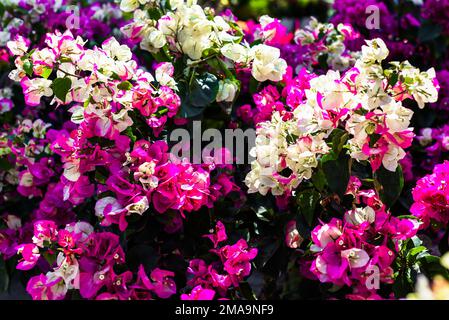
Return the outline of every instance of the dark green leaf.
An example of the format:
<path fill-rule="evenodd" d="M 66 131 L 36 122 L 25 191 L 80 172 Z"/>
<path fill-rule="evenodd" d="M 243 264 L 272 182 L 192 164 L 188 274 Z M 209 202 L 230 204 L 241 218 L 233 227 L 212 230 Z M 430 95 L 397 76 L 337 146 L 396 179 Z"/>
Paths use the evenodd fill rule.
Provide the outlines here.
<path fill-rule="evenodd" d="M 303 215 L 308 225 L 311 226 L 314 219 L 316 206 L 320 199 L 320 194 L 314 189 L 305 190 L 298 194 L 296 199 L 297 201 L 299 213 Z"/>
<path fill-rule="evenodd" d="M 440 261 L 440 257 L 434 256 L 429 254 L 424 256 L 417 261 L 419 264 L 423 273 L 429 277 L 432 277 L 436 275 L 441 275 L 445 277 L 446 278 L 448 278 L 449 276 L 448 270 L 441 265 Z"/>
<path fill-rule="evenodd" d="M 33 66 L 31 62 L 32 61 L 26 60 L 23 64 L 23 69 L 26 73 L 28 76 L 32 76 L 33 72 Z"/>
<path fill-rule="evenodd" d="M 383 203 L 390 207 L 394 204 L 400 195 L 404 184 L 402 169 L 399 164 L 395 172 L 392 172 L 386 169 L 382 166 L 378 169 L 374 175 L 375 180 L 379 186 L 379 191 L 380 197 Z"/>
<path fill-rule="evenodd" d="M 267 237 L 260 240 L 262 241 L 257 242 L 256 246 L 258 249 L 258 254 L 254 262 L 258 269 L 260 269 L 264 267 L 267 263 L 274 255 L 280 246 L 280 241 L 276 240 L 271 237 Z"/>
<path fill-rule="evenodd" d="M 314 186 L 320 191 L 322 191 L 325 187 L 327 184 L 326 177 L 322 169 L 318 169 L 312 176 L 311 180 Z"/>
<path fill-rule="evenodd" d="M 66 78 L 57 78 L 53 81 L 52 88 L 54 93 L 57 98 L 64 102 L 65 102 L 67 93 L 68 93 L 71 87 L 72 82 L 69 78 L 65 77 Z"/>
<path fill-rule="evenodd" d="M 393 72 L 388 80 L 388 84 L 392 87 L 395 86 L 398 81 L 399 77 L 399 74 L 397 72 Z"/>
<path fill-rule="evenodd" d="M 247 300 L 256 300 L 255 294 L 254 293 L 251 287 L 248 282 L 244 281 L 239 283 L 239 289 L 243 297 Z"/>
<path fill-rule="evenodd" d="M 7 158 L 2 158 L 4 157 L 0 158 L 0 169 L 4 170 L 5 171 L 9 170 L 9 169 L 13 168 L 13 165 L 9 162 Z"/>
<path fill-rule="evenodd" d="M 128 81 L 124 81 L 117 85 L 117 88 L 121 90 L 125 90 L 126 91 L 131 89 L 132 88 L 132 84 Z"/>
<path fill-rule="evenodd" d="M 192 106 L 199 107 L 204 107 L 208 105 L 214 101 L 218 93 L 219 86 L 219 82 L 216 76 L 207 72 L 199 76 L 194 79 L 190 87 L 190 102 Z"/>
<path fill-rule="evenodd" d="M 322 162 L 322 167 L 330 190 L 335 193 L 342 197 L 346 191 L 350 176 L 349 161 L 349 156 L 345 155 L 341 155 L 335 160 L 328 160 L 328 158 L 323 157 Z"/>
<path fill-rule="evenodd" d="M 125 129 L 122 133 L 130 138 L 132 142 L 135 142 L 137 139 L 136 135 L 134 135 L 134 134 L 131 127 L 129 127 Z"/>
<path fill-rule="evenodd" d="M 411 277 L 410 269 L 408 269 L 398 275 L 395 280 L 392 288 L 396 298 L 400 298 L 404 297 L 410 292 L 413 290 L 413 283 Z"/>

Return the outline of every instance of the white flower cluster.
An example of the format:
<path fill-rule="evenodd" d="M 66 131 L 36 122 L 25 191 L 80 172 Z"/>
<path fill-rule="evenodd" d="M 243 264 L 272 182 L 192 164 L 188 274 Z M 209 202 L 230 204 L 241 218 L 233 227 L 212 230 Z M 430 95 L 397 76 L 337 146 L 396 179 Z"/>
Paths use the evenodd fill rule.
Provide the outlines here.
<path fill-rule="evenodd" d="M 268 80 L 275 81 L 280 81 L 287 68 L 286 62 L 281 58 L 279 49 L 265 45 L 257 45 L 251 48 L 246 43 L 242 43 L 242 32 L 236 25 L 232 25 L 221 16 L 214 16 L 212 10 L 203 8 L 196 4 L 196 0 L 190 0 L 186 2 L 182 0 L 170 0 L 170 9 L 157 20 L 151 19 L 147 9 L 156 7 L 163 11 L 161 5 L 153 1 L 145 0 L 122 0 L 121 9 L 128 12 L 134 11 L 134 17 L 133 22 L 123 27 L 122 32 L 130 39 L 141 39 L 140 48 L 155 53 L 166 48 L 171 52 L 184 54 L 193 61 L 199 61 L 204 55 L 205 51 L 220 53 L 235 63 L 251 66 L 254 78 L 260 82 Z M 140 5 L 145 5 L 144 10 L 139 9 Z"/>
<path fill-rule="evenodd" d="M 351 157 L 359 161 L 366 160 L 376 155 L 381 155 L 380 159 L 384 167 L 391 171 L 395 171 L 399 161 L 405 157 L 404 148 L 409 146 L 414 135 L 409 127 L 413 112 L 402 105 L 402 101 L 407 98 L 413 98 L 421 109 L 425 103 L 437 102 L 438 96 L 438 87 L 435 76 L 435 72 L 433 68 L 425 72 L 413 67 L 408 61 L 402 62 L 391 62 L 392 68 L 384 70 L 381 63 L 387 58 L 389 52 L 384 42 L 380 39 L 368 40 L 366 45 L 362 47 L 361 56 L 357 61 L 352 74 L 349 74 L 348 83 L 356 93 L 353 103 L 357 104 L 364 112 L 355 112 L 348 118 L 345 128 L 354 137 L 348 141 Z M 377 134 L 380 138 L 374 147 L 368 143 L 373 139 L 372 134 Z M 396 83 L 388 83 L 392 76 L 396 78 Z"/>
<path fill-rule="evenodd" d="M 392 68 L 384 70 L 380 64 L 390 53 L 381 39 L 370 40 L 362 49 L 361 56 L 356 62 L 355 67 L 347 71 L 342 77 L 338 71 L 329 71 L 325 75 L 314 77 L 309 81 L 310 89 L 305 89 L 305 101 L 291 112 L 287 111 L 283 115 L 277 111 L 273 113 L 271 121 L 260 123 L 257 132 L 256 144 L 251 153 L 256 159 L 252 164 L 252 168 L 245 180 L 250 192 L 258 192 L 264 195 L 269 191 L 274 195 L 281 195 L 285 192 L 291 192 L 305 179 L 310 179 L 322 155 L 328 153 L 330 149 L 325 140 L 336 127 L 345 130 L 349 136 L 346 146 L 351 157 L 359 161 L 368 160 L 374 172 L 382 165 L 388 170 L 395 171 L 399 162 L 405 155 L 404 149 L 411 145 L 414 134 L 409 125 L 413 112 L 401 104 L 405 98 L 414 98 L 420 106 L 427 102 L 435 102 L 437 98 L 437 85 L 433 68 L 424 73 L 412 67 L 408 62 L 400 63 L 392 63 Z"/>
<path fill-rule="evenodd" d="M 294 112 L 295 117 L 290 120 L 285 121 L 279 112 L 275 112 L 272 116 L 272 120 L 261 123 L 256 132 L 256 145 L 251 151 L 251 155 L 257 159 L 251 163 L 251 170 L 245 178 L 245 182 L 249 188 L 248 193 L 258 192 L 265 196 L 270 189 L 273 195 L 282 195 L 286 189 L 292 190 L 298 186 L 303 179 L 310 179 L 314 170 L 318 165 L 318 156 L 328 152 L 329 148 L 324 139 L 326 134 L 317 126 L 300 125 L 300 120 L 301 116 L 300 112 Z M 289 177 L 283 176 L 280 174 L 286 167 L 290 169 L 292 173 Z M 301 107 L 294 110 L 300 110 Z"/>
<path fill-rule="evenodd" d="M 280 49 L 263 44 L 259 44 L 250 48 L 247 44 L 228 43 L 221 48 L 221 53 L 227 58 L 234 62 L 246 65 L 252 65 L 251 74 L 257 81 L 262 82 L 268 80 L 274 81 L 276 82 L 281 80 L 287 69 L 287 64 L 285 60 L 280 57 Z"/>

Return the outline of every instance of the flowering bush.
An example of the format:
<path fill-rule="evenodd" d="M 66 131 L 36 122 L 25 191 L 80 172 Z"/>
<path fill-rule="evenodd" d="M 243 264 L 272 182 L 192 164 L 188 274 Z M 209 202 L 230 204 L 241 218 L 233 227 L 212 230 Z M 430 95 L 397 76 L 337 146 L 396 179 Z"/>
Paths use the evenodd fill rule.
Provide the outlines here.
<path fill-rule="evenodd" d="M 82 299 L 111 300 L 181 299 L 186 300 L 239 299 L 383 299 L 433 297 L 446 298 L 444 289 L 449 275 L 444 254 L 449 251 L 446 184 L 448 172 L 447 83 L 447 51 L 439 46 L 448 36 L 442 1 L 405 2 L 387 1 L 335 1 L 329 19 L 309 17 L 293 22 L 264 15 L 255 20 L 241 20 L 238 7 L 233 12 L 222 3 L 213 8 L 192 0 L 151 1 L 143 0 L 99 1 L 5 1 L 0 7 L 0 297 L 42 300 Z M 379 21 L 365 22 L 367 7 L 380 11 Z M 432 288 L 425 285 L 426 278 L 434 282 Z"/>

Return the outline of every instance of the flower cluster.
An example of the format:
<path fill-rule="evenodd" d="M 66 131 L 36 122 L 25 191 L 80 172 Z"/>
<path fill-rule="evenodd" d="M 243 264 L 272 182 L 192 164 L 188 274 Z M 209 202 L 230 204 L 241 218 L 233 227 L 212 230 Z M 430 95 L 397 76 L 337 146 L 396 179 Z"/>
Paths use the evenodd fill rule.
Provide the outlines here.
<path fill-rule="evenodd" d="M 187 271 L 189 279 L 187 285 L 193 288 L 190 293 L 181 295 L 181 300 L 212 300 L 217 292 L 220 296 L 225 297 L 228 290 L 231 286 L 238 287 L 240 282 L 251 273 L 251 261 L 257 256 L 257 249 L 248 247 L 247 242 L 243 239 L 238 240 L 234 245 L 227 245 L 219 247 L 219 243 L 224 242 L 228 239 L 225 228 L 222 222 L 218 221 L 215 227 L 214 233 L 205 236 L 213 242 L 214 247 L 211 251 L 220 257 L 220 262 L 214 262 L 209 265 L 202 259 L 194 259 L 189 262 L 189 266 Z"/>
<path fill-rule="evenodd" d="M 447 181 L 449 162 L 446 161 L 441 164 L 435 166 L 432 173 L 424 177 L 418 181 L 412 193 L 414 202 L 410 209 L 411 213 L 423 221 L 422 228 L 426 228 L 433 222 L 443 225 L 446 225 L 449 221 L 449 190 L 447 187 Z"/>
<path fill-rule="evenodd" d="M 217 57 L 221 54 L 242 68 L 251 67 L 251 72 L 254 78 L 261 82 L 268 80 L 275 81 L 281 80 L 287 66 L 285 60 L 281 59 L 279 49 L 263 44 L 259 44 L 250 48 L 247 43 L 241 43 L 243 35 L 236 23 L 222 16 L 214 16 L 213 11 L 204 9 L 193 1 L 170 1 L 170 10 L 149 1 L 142 1 L 147 6 L 154 7 L 160 16 L 159 20 L 154 20 L 149 17 L 146 11 L 140 10 L 138 1 L 128 0 L 122 0 L 121 7 L 124 11 L 134 11 L 134 19 L 132 23 L 125 26 L 121 29 L 127 37 L 140 45 L 142 49 L 152 52 L 156 52 L 163 49 L 166 54 L 177 56 L 184 54 L 193 61 L 207 60 Z"/>
<path fill-rule="evenodd" d="M 235 189 L 232 179 L 224 172 L 217 175 L 215 184 L 210 182 L 210 172 L 217 167 L 212 163 L 204 166 L 195 166 L 183 160 L 169 159 L 168 146 L 164 141 L 151 142 L 144 140 L 134 141 L 131 149 L 131 140 L 124 132 L 133 122 L 130 113 L 136 118 L 138 113 L 155 135 L 159 134 L 167 120 L 175 116 L 181 101 L 176 93 L 176 83 L 172 77 L 174 70 L 170 63 L 162 63 L 156 66 L 155 78 L 149 73 L 137 68 L 128 47 L 120 44 L 113 38 L 106 40 L 100 48 L 84 49 L 81 37 L 74 38 L 69 31 L 63 34 L 48 34 L 46 41 L 48 47 L 40 50 L 33 50 L 31 54 L 25 54 L 27 49 L 22 38 L 8 44 L 12 52 L 19 55 L 16 60 L 17 69 L 11 72 L 11 78 L 20 79 L 27 104 L 38 105 L 42 96 L 54 97 L 52 101 L 62 105 L 85 102 L 81 105 L 74 104 L 70 109 L 72 122 L 78 126 L 70 131 L 62 129 L 49 148 L 62 159 L 64 171 L 61 181 L 64 187 L 64 199 L 78 205 L 94 194 L 95 187 L 89 179 L 89 173 L 100 167 L 107 169 L 108 174 L 96 182 L 103 185 L 95 210 L 103 225 L 119 224 L 122 231 L 127 225 L 125 217 L 133 213 L 142 215 L 149 207 L 150 201 L 158 212 L 162 213 L 170 209 L 190 212 L 204 206 L 211 207 L 213 201 Z M 38 77 L 30 78 L 23 68 L 27 63 L 32 66 L 28 73 Z M 48 79 L 55 70 L 57 78 L 52 81 Z M 106 191 L 113 192 L 115 196 L 102 196 Z M 127 178 L 131 173 L 132 179 Z"/>
<path fill-rule="evenodd" d="M 96 202 L 95 213 L 100 218 L 102 226 L 108 226 L 113 223 L 119 225 L 121 231 L 127 228 L 126 216 L 133 214 L 142 215 L 152 205 L 157 212 L 163 213 L 171 209 L 179 211 L 183 216 L 185 212 L 197 211 L 203 206 L 212 207 L 214 202 L 221 196 L 226 196 L 229 192 L 238 190 L 237 186 L 233 183 L 232 178 L 220 165 L 216 166 L 213 162 L 206 165 L 193 165 L 186 161 L 176 161 L 170 157 L 166 143 L 162 141 L 158 141 L 152 144 L 147 141 L 135 141 L 133 150 L 126 154 L 127 160 L 123 165 L 111 170 L 111 174 L 106 180 L 104 194 L 108 194 L 112 191 L 115 197 L 109 196 L 102 197 Z M 216 175 L 211 182 L 211 172 L 217 168 Z M 127 178 L 130 174 L 134 178 L 130 180 Z"/>
<path fill-rule="evenodd" d="M 252 164 L 252 169 L 245 180 L 250 192 L 259 192 L 265 195 L 270 189 L 273 195 L 280 195 L 285 192 L 289 193 L 305 179 L 310 179 L 314 168 L 318 166 L 320 157 L 330 151 L 326 139 L 334 129 L 343 128 L 349 136 L 347 144 L 349 156 L 358 161 L 369 161 L 374 172 L 382 165 L 389 171 L 395 171 L 399 162 L 405 155 L 404 149 L 411 145 L 414 134 L 409 126 L 413 111 L 401 105 L 404 99 L 413 98 L 421 109 L 426 102 L 435 102 L 438 94 L 438 86 L 433 68 L 424 73 L 413 67 L 407 62 L 390 62 L 391 69 L 383 69 L 381 65 L 388 55 L 388 50 L 381 39 L 367 41 L 353 68 L 340 76 L 339 72 L 331 71 L 324 75 L 311 78 L 306 85 L 300 82 L 297 89 L 290 90 L 284 95 L 288 111 L 284 111 L 284 102 L 269 103 L 273 114 L 270 120 L 258 124 L 257 131 L 256 146 L 252 151 L 256 159 Z M 287 89 L 291 80 L 287 78 L 284 82 Z M 308 77 L 301 77 L 302 82 Z M 264 104 L 271 100 L 265 99 Z M 274 95 L 279 100 L 279 95 Z"/>
<path fill-rule="evenodd" d="M 38 263 L 47 264 L 48 272 L 32 277 L 27 284 L 27 291 L 33 299 L 44 300 L 55 300 L 64 299 L 68 293 L 77 290 L 83 298 L 102 300 L 115 299 L 119 300 L 138 299 L 151 299 L 153 295 L 163 298 L 167 298 L 176 293 L 176 286 L 171 277 L 175 276 L 172 272 L 156 268 L 152 271 L 149 279 L 141 265 L 137 275 L 137 280 L 133 283 L 133 274 L 129 271 L 117 274 L 113 268 L 119 265 L 123 265 L 125 261 L 125 255 L 120 245 L 118 236 L 108 232 L 94 232 L 92 226 L 84 222 L 73 223 L 68 225 L 63 229 L 58 229 L 52 220 L 39 220 L 34 223 L 34 230 L 33 243 L 28 243 L 17 246 L 17 252 L 23 256 L 16 268 L 23 270 L 28 270 L 32 268 Z"/>
<path fill-rule="evenodd" d="M 386 206 L 382 203 L 374 190 L 360 190 L 361 182 L 353 176 L 348 191 L 354 198 L 356 207 L 344 213 L 344 219 L 332 218 L 330 222 L 319 225 L 312 231 L 312 244 L 310 250 L 314 258 L 309 269 L 321 282 L 329 282 L 339 286 L 347 285 L 354 291 L 347 297 L 352 299 L 363 298 L 380 298 L 376 292 L 378 288 L 370 281 L 375 271 L 379 276 L 380 283 L 393 283 L 393 273 L 392 264 L 400 247 L 400 241 L 409 239 L 416 234 L 419 224 L 411 219 L 400 219 L 393 216 L 386 210 Z"/>

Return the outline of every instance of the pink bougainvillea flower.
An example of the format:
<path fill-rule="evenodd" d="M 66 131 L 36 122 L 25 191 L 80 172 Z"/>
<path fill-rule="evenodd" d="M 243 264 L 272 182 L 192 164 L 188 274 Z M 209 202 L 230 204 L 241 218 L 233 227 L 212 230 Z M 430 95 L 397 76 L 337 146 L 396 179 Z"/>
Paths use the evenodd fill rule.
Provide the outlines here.
<path fill-rule="evenodd" d="M 218 221 L 215 227 L 215 229 L 213 233 L 208 235 L 204 235 L 204 237 L 206 237 L 210 239 L 213 243 L 214 244 L 214 248 L 218 248 L 217 247 L 219 243 L 227 240 L 227 236 L 225 227 L 221 221 Z"/>
<path fill-rule="evenodd" d="M 170 271 L 163 270 L 156 267 L 151 273 L 150 277 L 153 282 L 153 290 L 157 296 L 164 299 L 169 297 L 176 293 L 176 285 L 172 277 L 174 277 L 174 273 Z"/>
<path fill-rule="evenodd" d="M 182 294 L 181 296 L 181 300 L 213 300 L 213 299 L 215 295 L 215 291 L 214 290 L 203 288 L 200 284 L 192 289 L 191 293 L 187 294 Z"/>
<path fill-rule="evenodd" d="M 20 259 L 18 264 L 16 268 L 20 270 L 29 270 L 33 268 L 36 264 L 38 261 L 40 257 L 39 248 L 34 244 L 21 244 L 16 247 L 17 251 L 17 253 L 22 255 L 22 259 Z"/>
<path fill-rule="evenodd" d="M 39 220 L 34 223 L 34 232 L 33 241 L 37 246 L 42 247 L 44 246 L 44 242 L 48 242 L 49 243 L 55 241 L 58 233 L 57 228 L 58 230 L 57 226 L 54 221 L 50 220 Z"/>
<path fill-rule="evenodd" d="M 27 284 L 26 290 L 31 296 L 33 300 L 60 300 L 64 298 L 66 294 L 67 289 L 63 282 L 61 278 L 49 279 L 45 274 L 40 274 L 40 275 L 32 277 Z"/>
<path fill-rule="evenodd" d="M 53 93 L 51 87 L 52 81 L 45 79 L 41 78 L 29 79 L 28 77 L 24 77 L 21 81 L 21 85 L 24 93 L 25 99 L 26 104 L 30 106 L 36 106 L 40 104 L 40 100 L 42 96 L 50 97 Z"/>
<path fill-rule="evenodd" d="M 231 275 L 235 276 L 239 279 L 249 275 L 251 271 L 251 265 L 250 261 L 256 257 L 258 250 L 255 248 L 249 248 L 247 243 L 244 239 L 240 239 L 236 244 L 230 246 L 228 245 L 220 249 L 220 253 L 224 262 L 224 269 Z"/>

